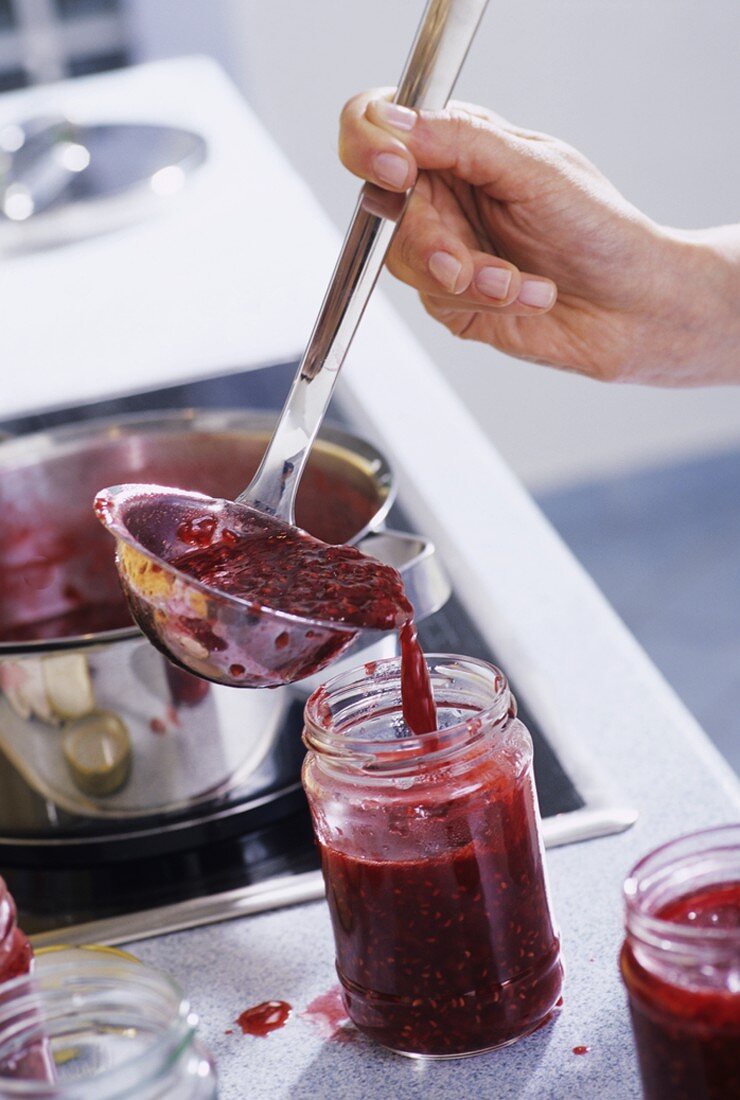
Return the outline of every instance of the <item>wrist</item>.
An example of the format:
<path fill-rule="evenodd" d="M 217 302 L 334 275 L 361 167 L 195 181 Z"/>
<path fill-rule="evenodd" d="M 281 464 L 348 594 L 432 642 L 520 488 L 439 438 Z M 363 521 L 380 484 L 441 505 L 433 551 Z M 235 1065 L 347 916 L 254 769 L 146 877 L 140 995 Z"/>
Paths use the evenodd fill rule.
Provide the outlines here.
<path fill-rule="evenodd" d="M 726 226 L 703 230 L 659 229 L 663 245 L 662 267 L 666 277 L 662 281 L 662 293 L 658 313 L 658 323 L 668 338 L 665 343 L 665 384 L 691 386 L 731 384 L 740 381 L 740 226 Z"/>

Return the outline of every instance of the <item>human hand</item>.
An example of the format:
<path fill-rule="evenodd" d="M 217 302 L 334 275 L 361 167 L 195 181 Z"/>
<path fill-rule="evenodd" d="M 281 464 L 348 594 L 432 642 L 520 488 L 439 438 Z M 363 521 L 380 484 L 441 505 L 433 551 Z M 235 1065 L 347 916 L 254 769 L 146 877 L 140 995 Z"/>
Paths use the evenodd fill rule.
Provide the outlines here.
<path fill-rule="evenodd" d="M 670 385 L 695 385 L 732 380 L 738 369 L 729 332 L 740 266 L 708 235 L 684 233 L 659 226 L 631 205 L 581 153 L 555 138 L 517 128 L 484 108 L 453 102 L 442 112 L 414 112 L 391 103 L 389 90 L 376 90 L 353 97 L 342 112 L 339 156 L 353 173 L 393 192 L 415 187 L 386 263 L 393 274 L 417 290 L 427 311 L 456 335 L 490 344 L 511 355 L 581 373 L 598 379 Z"/>

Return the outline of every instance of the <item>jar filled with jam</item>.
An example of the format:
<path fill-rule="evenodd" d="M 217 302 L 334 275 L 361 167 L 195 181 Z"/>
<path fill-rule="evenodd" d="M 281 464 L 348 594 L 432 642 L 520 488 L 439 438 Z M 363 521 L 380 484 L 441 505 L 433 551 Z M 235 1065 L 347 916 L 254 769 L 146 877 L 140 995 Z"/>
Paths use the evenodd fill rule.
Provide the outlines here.
<path fill-rule="evenodd" d="M 456 1057 L 501 1047 L 535 1030 L 553 1010 L 561 994 L 562 975 L 559 940 L 550 909 L 532 768 L 532 743 L 501 671 L 481 661 L 454 656 L 427 656 L 438 717 L 436 731 L 414 736 L 403 721 L 399 660 L 380 661 L 334 678 L 307 702 L 304 738 L 309 750 L 302 774 L 319 846 L 336 946 L 337 970 L 348 1015 L 360 1031 L 397 1052 L 411 1056 Z"/>
<path fill-rule="evenodd" d="M 740 824 L 707 830 L 674 840 L 650 854 L 634 867 L 625 884 L 626 936 L 620 959 L 622 975 L 628 992 L 631 1017 L 646 1100 L 726 1100 L 740 1095 Z"/>
<path fill-rule="evenodd" d="M 32 950 L 29 940 L 17 925 L 17 916 L 15 903 L 2 878 L 0 876 L 0 983 L 7 981 L 27 973 L 30 969 L 32 961 Z"/>

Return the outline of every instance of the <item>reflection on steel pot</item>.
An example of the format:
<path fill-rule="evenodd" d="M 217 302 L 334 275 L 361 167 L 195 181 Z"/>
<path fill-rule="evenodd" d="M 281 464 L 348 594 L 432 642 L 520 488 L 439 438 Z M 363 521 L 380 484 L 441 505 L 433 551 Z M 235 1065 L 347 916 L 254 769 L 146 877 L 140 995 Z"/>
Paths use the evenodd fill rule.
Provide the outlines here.
<path fill-rule="evenodd" d="M 164 661 L 133 624 L 119 586 L 109 537 L 93 515 L 92 498 L 102 485 L 135 480 L 177 485 L 224 498 L 236 493 L 258 465 L 275 417 L 267 412 L 183 412 L 134 415 L 111 421 L 93 421 L 0 443 L 0 691 L 0 836 L 53 833 L 52 816 L 68 829 L 80 820 L 115 822 L 188 812 L 190 807 L 225 798 L 237 784 L 256 793 L 280 772 L 270 759 L 287 703 L 282 693 L 237 692 L 204 683 Z M 381 453 L 350 433 L 326 427 L 315 447 L 298 498 L 298 523 L 326 542 L 362 542 L 362 549 L 396 565 L 407 565 L 406 583 L 421 618 L 443 604 L 449 592 L 431 547 L 420 539 L 381 530 L 394 495 L 393 477 Z M 118 782 L 79 783 L 80 774 L 65 756 L 63 735 L 80 722 L 82 731 L 98 730 L 107 737 L 118 719 L 130 736 L 130 766 L 117 769 Z"/>
<path fill-rule="evenodd" d="M 234 492 L 260 461 L 274 417 L 270 414 L 184 413 L 123 418 L 115 422 L 95 422 L 7 441 L 0 447 L 0 505 L 4 519 L 0 535 L 0 655 L 80 646 L 93 638 L 111 640 L 134 628 L 118 582 L 109 538 L 94 518 L 91 505 L 98 488 L 124 480 L 168 484 L 217 496 Z M 391 474 L 380 453 L 348 433 L 327 428 L 316 444 L 298 500 L 298 523 L 325 542 L 352 542 L 381 523 L 393 499 Z"/>

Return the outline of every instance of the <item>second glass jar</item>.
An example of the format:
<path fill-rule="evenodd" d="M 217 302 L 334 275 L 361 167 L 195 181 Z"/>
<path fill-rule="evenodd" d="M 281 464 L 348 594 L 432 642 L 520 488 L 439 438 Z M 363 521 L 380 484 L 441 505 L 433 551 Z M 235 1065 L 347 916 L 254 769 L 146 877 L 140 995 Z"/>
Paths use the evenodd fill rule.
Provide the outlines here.
<path fill-rule="evenodd" d="M 348 1013 L 358 1029 L 398 1053 L 430 1057 L 458 1057 L 508 1044 L 536 1029 L 556 1007 L 563 983 L 559 939 L 550 910 L 532 768 L 532 744 L 502 672 L 485 662 L 461 657 L 428 655 L 440 729 L 421 736 L 410 735 L 402 719 L 399 660 L 375 662 L 337 677 L 313 694 L 306 706 L 304 782 L 320 850 L 336 944 L 337 968 Z"/>

